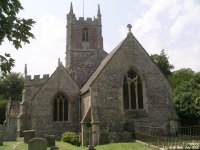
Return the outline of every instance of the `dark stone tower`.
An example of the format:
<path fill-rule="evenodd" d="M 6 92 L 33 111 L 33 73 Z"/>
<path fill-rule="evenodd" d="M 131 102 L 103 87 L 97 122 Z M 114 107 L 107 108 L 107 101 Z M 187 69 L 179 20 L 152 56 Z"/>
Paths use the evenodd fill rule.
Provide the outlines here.
<path fill-rule="evenodd" d="M 87 18 L 86 20 L 82 17 L 81 17 L 77 20 L 75 15 L 73 11 L 73 7 L 71 2 L 70 11 L 68 15 L 67 13 L 67 35 L 66 56 L 66 67 L 69 72 L 79 86 L 81 87 L 94 71 L 97 67 L 101 61 L 107 54 L 103 49 L 102 24 L 101 23 L 101 14 L 99 5 L 98 4 L 97 18 L 91 19 L 93 18 Z"/>

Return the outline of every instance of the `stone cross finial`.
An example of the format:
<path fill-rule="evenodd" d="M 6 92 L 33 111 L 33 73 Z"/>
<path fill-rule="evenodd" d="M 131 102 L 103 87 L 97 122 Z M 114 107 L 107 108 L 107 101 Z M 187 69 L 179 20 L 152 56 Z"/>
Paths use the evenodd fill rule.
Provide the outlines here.
<path fill-rule="evenodd" d="M 131 32 L 132 26 L 131 24 L 128 24 L 127 27 L 129 30 L 129 32 Z"/>

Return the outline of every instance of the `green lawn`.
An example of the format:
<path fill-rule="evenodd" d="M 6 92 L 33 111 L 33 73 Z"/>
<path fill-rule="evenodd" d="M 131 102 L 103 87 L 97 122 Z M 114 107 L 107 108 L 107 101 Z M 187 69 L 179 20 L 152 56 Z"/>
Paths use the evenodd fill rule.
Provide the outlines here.
<path fill-rule="evenodd" d="M 156 150 L 153 148 L 151 148 L 142 144 L 134 142 L 130 142 L 132 143 L 115 143 L 104 145 L 98 146 L 97 145 L 96 150 L 134 150 L 132 149 L 141 150 Z M 17 142 L 4 142 L 3 146 L 0 146 L 0 150 L 24 150 L 28 150 L 28 145 L 23 143 L 23 139 L 21 138 L 19 138 Z M 55 145 L 59 147 L 59 150 L 86 150 L 86 148 L 84 147 L 78 147 L 62 142 L 57 141 Z M 49 148 L 46 150 L 50 150 Z M 15 146 L 15 149 L 14 148 Z"/>

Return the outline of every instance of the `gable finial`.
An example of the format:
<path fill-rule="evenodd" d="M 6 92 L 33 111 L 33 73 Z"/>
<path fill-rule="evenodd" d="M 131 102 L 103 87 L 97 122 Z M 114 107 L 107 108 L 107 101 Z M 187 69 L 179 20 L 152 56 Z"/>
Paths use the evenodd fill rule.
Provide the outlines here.
<path fill-rule="evenodd" d="M 132 26 L 131 24 L 128 24 L 127 27 L 129 31 L 130 32 L 131 32 Z"/>

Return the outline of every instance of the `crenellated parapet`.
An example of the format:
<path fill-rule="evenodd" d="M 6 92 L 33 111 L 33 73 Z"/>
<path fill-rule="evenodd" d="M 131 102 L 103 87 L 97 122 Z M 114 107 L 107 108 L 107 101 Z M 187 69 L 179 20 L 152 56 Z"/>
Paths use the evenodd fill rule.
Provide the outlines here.
<path fill-rule="evenodd" d="M 75 14 L 73 18 L 71 21 L 71 22 L 75 24 L 79 24 L 84 25 L 82 24 L 91 25 L 101 25 L 101 23 L 99 19 L 100 18 L 95 18 L 95 16 L 92 20 L 92 18 L 86 18 L 86 19 L 83 17 L 79 17 L 79 19 L 76 19 Z M 71 18 L 71 15 L 70 17 L 68 13 L 67 17 L 69 21 L 69 18 Z"/>
<path fill-rule="evenodd" d="M 90 18 L 86 18 L 86 19 L 85 21 L 84 17 L 79 17 L 79 19 L 76 19 L 76 15 L 74 14 L 73 9 L 72 3 L 71 2 L 70 11 L 68 15 L 67 13 L 67 21 L 70 25 L 71 23 L 75 24 L 79 24 L 94 25 L 101 25 L 101 16 L 100 7 L 98 4 L 97 18 L 94 17 L 94 19 Z"/>
<path fill-rule="evenodd" d="M 50 75 L 48 74 L 44 74 L 42 78 L 41 79 L 40 75 L 34 75 L 32 79 L 31 75 L 27 75 L 26 78 L 26 85 L 38 85 L 43 84 L 48 80 Z"/>
<path fill-rule="evenodd" d="M 99 22 L 99 20 L 98 19 L 94 17 L 92 20 L 92 18 L 88 18 L 84 19 L 83 17 L 79 17 L 78 21 L 77 19 L 76 22 L 77 24 L 81 24 L 94 25 L 100 25 Z"/>

